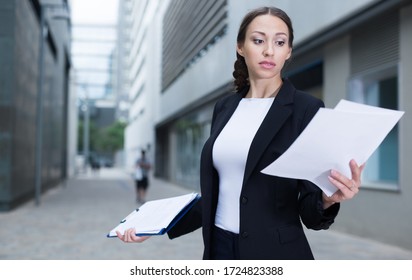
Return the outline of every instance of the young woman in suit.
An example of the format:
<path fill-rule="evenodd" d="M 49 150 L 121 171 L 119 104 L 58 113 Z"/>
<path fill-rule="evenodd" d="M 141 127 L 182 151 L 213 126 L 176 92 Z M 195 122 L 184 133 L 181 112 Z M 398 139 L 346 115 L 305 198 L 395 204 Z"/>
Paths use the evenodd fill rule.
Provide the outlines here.
<path fill-rule="evenodd" d="M 324 106 L 322 101 L 296 89 L 289 80 L 282 78 L 281 73 L 284 64 L 292 56 L 293 32 L 291 20 L 284 11 L 273 7 L 264 7 L 249 12 L 244 18 L 240 26 L 237 41 L 237 59 L 233 73 L 236 92 L 218 101 L 214 108 L 210 138 L 205 143 L 201 157 L 201 200 L 168 232 L 169 238 L 175 238 L 202 227 L 204 246 L 204 259 L 314 259 L 302 226 L 315 230 L 328 229 L 333 222 L 338 213 L 341 201 L 353 198 L 359 191 L 363 166 L 358 166 L 353 159 L 350 163 L 352 177 L 348 178 L 335 170 L 331 171 L 329 179 L 339 190 L 329 198 L 315 185 L 308 181 L 275 177 L 260 172 L 280 156 L 296 139 L 319 109 Z M 136 237 L 131 228 L 124 235 L 118 234 L 119 238 L 125 242 L 143 242 L 147 237 Z"/>

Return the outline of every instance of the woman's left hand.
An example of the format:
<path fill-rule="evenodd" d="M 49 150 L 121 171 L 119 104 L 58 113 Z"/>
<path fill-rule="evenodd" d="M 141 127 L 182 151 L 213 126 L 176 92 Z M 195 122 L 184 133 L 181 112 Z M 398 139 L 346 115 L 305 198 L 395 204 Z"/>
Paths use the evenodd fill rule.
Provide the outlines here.
<path fill-rule="evenodd" d="M 338 191 L 334 193 L 330 198 L 324 192 L 323 195 L 324 209 L 325 209 L 334 204 L 342 201 L 352 199 L 359 191 L 361 184 L 361 174 L 364 168 L 365 164 L 362 164 L 360 167 L 353 158 L 349 163 L 351 171 L 352 178 L 350 179 L 345 176 L 339 172 L 335 170 L 331 170 L 331 175 L 330 173 L 329 179 L 332 184 L 338 188 Z"/>

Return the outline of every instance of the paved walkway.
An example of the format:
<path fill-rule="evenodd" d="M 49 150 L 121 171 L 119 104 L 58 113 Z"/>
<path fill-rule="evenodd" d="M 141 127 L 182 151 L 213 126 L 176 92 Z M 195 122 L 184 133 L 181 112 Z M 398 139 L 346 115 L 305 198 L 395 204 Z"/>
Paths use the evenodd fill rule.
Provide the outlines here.
<path fill-rule="evenodd" d="M 64 184 L 49 191 L 41 196 L 41 205 L 37 206 L 31 201 L 10 212 L 0 212 L 0 259 L 23 260 L 130 260 L 142 259 L 161 260 L 201 260 L 202 252 L 201 230 L 197 230 L 193 233 L 170 241 L 166 236 L 155 236 L 141 244 L 126 244 L 115 238 L 107 238 L 106 234 L 126 215 L 136 208 L 134 184 L 129 174 L 117 169 L 103 169 L 97 174 L 84 174 L 69 180 Z M 317 232 L 308 231 L 308 238 L 311 244 L 316 259 L 351 260 L 358 260 L 401 259 L 412 260 L 412 252 L 396 247 L 329 230 Z M 148 200 L 169 197 L 189 193 L 190 190 L 156 179 L 152 179 L 148 194 Z"/>

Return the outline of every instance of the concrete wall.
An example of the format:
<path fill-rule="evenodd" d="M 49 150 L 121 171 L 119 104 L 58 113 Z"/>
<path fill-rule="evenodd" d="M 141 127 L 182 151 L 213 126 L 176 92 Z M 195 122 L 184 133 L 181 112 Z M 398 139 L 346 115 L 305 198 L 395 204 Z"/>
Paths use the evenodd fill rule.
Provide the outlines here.
<path fill-rule="evenodd" d="M 36 135 L 37 127 L 36 118 L 38 114 L 37 102 L 39 77 L 40 29 L 39 13 L 36 9 L 36 1 L 11 1 L 7 0 L 0 3 L 0 44 L 2 48 L 0 56 L 0 72 L 6 80 L 0 82 L 0 107 L 1 115 L 0 136 L 2 147 L 2 158 L 0 166 L 0 210 L 8 210 L 33 197 L 35 188 L 36 144 Z M 67 105 L 69 97 L 68 84 L 68 76 L 70 64 L 70 36 L 67 21 L 53 19 L 47 14 L 47 21 L 49 28 L 49 37 L 53 43 L 54 47 L 45 40 L 44 56 L 43 96 L 43 122 L 41 150 L 42 157 L 41 174 L 42 191 L 46 190 L 55 186 L 67 175 Z M 61 1 L 56 0 L 48 3 L 61 4 Z"/>

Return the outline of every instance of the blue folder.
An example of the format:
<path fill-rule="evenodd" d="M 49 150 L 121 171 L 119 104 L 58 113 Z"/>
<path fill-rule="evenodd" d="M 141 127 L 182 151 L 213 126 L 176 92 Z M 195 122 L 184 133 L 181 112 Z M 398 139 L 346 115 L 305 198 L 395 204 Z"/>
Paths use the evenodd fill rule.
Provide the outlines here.
<path fill-rule="evenodd" d="M 136 227 L 136 236 L 158 235 L 162 235 L 168 232 L 198 201 L 201 196 L 197 193 L 193 193 L 189 194 L 170 198 L 155 200 L 147 202 L 139 208 L 134 210 L 127 216 L 114 228 L 107 234 L 107 238 L 117 237 L 116 230 L 123 231 L 129 228 Z M 157 207 L 167 207 L 172 204 L 170 202 L 178 200 L 180 204 L 176 205 L 172 203 L 173 207 L 170 220 L 164 221 L 163 225 L 155 228 L 152 230 L 145 230 L 139 231 L 139 226 L 138 222 L 144 222 L 144 219 L 152 221 L 157 219 L 159 214 L 149 208 L 154 205 Z"/>

